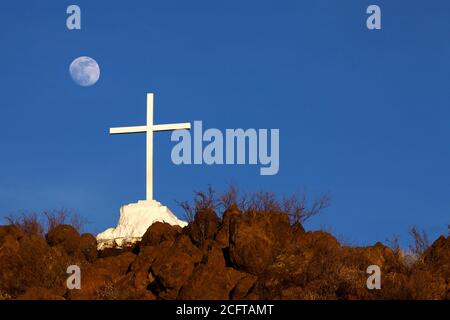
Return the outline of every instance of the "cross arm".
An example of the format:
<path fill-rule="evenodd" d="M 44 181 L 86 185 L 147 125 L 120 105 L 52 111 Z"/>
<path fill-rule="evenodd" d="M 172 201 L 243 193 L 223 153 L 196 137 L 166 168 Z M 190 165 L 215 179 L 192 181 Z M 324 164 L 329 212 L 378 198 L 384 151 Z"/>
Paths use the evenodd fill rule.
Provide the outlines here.
<path fill-rule="evenodd" d="M 110 128 L 110 135 L 119 134 L 143 133 L 148 131 L 148 127 L 146 126 L 133 126 L 129 127 L 122 127 Z M 154 125 L 151 127 L 152 131 L 168 131 L 177 130 L 188 129 L 192 128 L 190 123 L 179 123 L 177 124 L 168 124 Z"/>
<path fill-rule="evenodd" d="M 130 127 L 124 127 L 110 128 L 110 133 L 111 135 L 116 134 L 121 134 L 140 133 L 147 132 L 147 126 L 134 126 Z"/>
<path fill-rule="evenodd" d="M 153 131 L 169 131 L 176 130 L 189 129 L 191 128 L 191 124 L 189 123 L 180 123 L 176 124 L 169 124 L 153 125 Z"/>

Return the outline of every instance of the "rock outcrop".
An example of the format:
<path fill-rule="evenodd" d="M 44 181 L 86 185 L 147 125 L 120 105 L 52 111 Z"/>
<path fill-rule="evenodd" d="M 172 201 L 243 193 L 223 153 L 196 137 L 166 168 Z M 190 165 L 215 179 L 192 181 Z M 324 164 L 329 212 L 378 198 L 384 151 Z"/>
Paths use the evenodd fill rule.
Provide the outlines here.
<path fill-rule="evenodd" d="M 156 222 L 145 230 L 141 241 L 128 248 L 112 248 L 98 251 L 96 239 L 90 234 L 80 234 L 70 225 L 55 226 L 46 236 L 27 233 L 15 226 L 0 226 L 0 299 L 145 299 L 149 300 L 160 299 L 450 299 L 450 237 L 440 237 L 413 265 L 403 262 L 403 256 L 380 243 L 366 247 L 350 247 L 341 245 L 331 234 L 322 231 L 306 232 L 299 223 L 291 225 L 287 214 L 268 212 L 241 212 L 236 206 L 232 206 L 219 218 L 213 210 L 202 210 L 185 229 L 163 222 Z M 382 290 L 367 290 L 367 267 L 374 264 L 382 269 Z M 71 265 L 78 265 L 81 271 L 81 289 L 69 290 L 66 285 L 67 269 Z"/>

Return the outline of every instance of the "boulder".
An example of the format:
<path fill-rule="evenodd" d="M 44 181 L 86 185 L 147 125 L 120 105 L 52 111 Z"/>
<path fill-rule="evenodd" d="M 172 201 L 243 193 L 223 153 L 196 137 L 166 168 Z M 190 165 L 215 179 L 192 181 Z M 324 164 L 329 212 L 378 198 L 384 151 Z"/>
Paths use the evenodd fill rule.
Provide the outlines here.
<path fill-rule="evenodd" d="M 78 251 L 80 243 L 81 238 L 77 230 L 73 226 L 69 225 L 58 225 L 50 230 L 46 236 L 48 244 L 51 246 L 60 246 L 65 249 L 67 253 L 72 255 Z"/>
<path fill-rule="evenodd" d="M 3 242 L 6 237 L 10 237 L 16 240 L 18 240 L 24 236 L 24 232 L 21 229 L 14 225 L 9 225 L 5 226 L 0 226 L 0 244 Z"/>
<path fill-rule="evenodd" d="M 112 296 L 112 287 L 113 279 L 109 270 L 103 268 L 95 267 L 90 267 L 81 270 L 81 289 L 73 289 L 71 290 L 67 289 L 66 295 L 68 299 L 73 300 L 87 300 L 110 299 Z"/>
<path fill-rule="evenodd" d="M 450 279 L 450 236 L 448 237 L 441 236 L 427 249 L 423 256 L 423 262 L 426 268 L 435 274 L 439 275 L 445 279 Z"/>
<path fill-rule="evenodd" d="M 224 300 L 228 299 L 228 290 L 226 278 L 218 274 L 212 269 L 211 269 L 206 265 L 201 265 L 196 268 L 188 282 L 183 287 L 177 299 L 188 300 Z"/>
<path fill-rule="evenodd" d="M 256 275 L 262 272 L 267 266 L 271 264 L 277 255 L 281 252 L 286 249 L 292 237 L 289 218 L 286 214 L 278 213 L 260 213 L 250 212 L 242 215 L 232 217 L 230 223 L 230 255 L 231 263 L 246 272 L 251 273 Z"/>
<path fill-rule="evenodd" d="M 130 267 L 130 272 L 134 274 L 134 285 L 137 290 L 145 290 L 147 287 L 152 286 L 156 287 L 155 278 L 150 271 L 153 263 L 157 258 L 163 256 L 169 250 L 173 243 L 170 241 L 163 241 L 160 245 L 156 246 L 147 246 L 141 247 L 140 251 L 137 257 Z"/>
<path fill-rule="evenodd" d="M 235 286 L 232 290 L 230 295 L 232 300 L 238 300 L 247 299 L 247 297 L 250 292 L 255 284 L 257 280 L 257 277 L 253 275 L 249 274 L 245 274 L 242 278 L 241 277 Z"/>
<path fill-rule="evenodd" d="M 202 252 L 192 244 L 191 240 L 185 235 L 180 235 L 164 255 L 159 255 L 152 264 L 150 270 L 155 279 L 152 290 L 160 295 L 161 298 L 166 299 L 175 299 L 177 296 L 180 289 L 187 281 L 191 275 L 196 264 L 200 262 L 203 256 Z"/>
<path fill-rule="evenodd" d="M 439 276 L 439 274 L 433 273 L 427 270 L 422 270 L 414 269 L 409 278 L 408 286 L 411 294 L 411 298 L 415 300 L 441 300 L 445 299 L 447 292 L 447 286 L 446 279 L 448 282 L 449 278 L 445 279 Z"/>
<path fill-rule="evenodd" d="M 93 262 L 96 260 L 97 256 L 97 242 L 95 237 L 91 234 L 83 234 L 80 239 L 79 248 L 79 249 L 85 258 L 88 262 Z"/>
<path fill-rule="evenodd" d="M 177 236 L 180 232 L 179 225 L 178 228 L 167 223 L 159 222 L 155 222 L 149 227 L 143 236 L 141 241 L 140 246 L 155 246 L 159 244 L 164 241 L 174 241 Z"/>
<path fill-rule="evenodd" d="M 197 212 L 195 216 L 194 220 L 186 229 L 185 233 L 189 235 L 195 245 L 200 246 L 207 240 L 213 240 L 218 230 L 220 220 L 214 211 L 210 209 L 205 209 Z"/>
<path fill-rule="evenodd" d="M 221 247 L 216 246 L 211 248 L 203 260 L 203 263 L 195 268 L 192 275 L 187 282 L 182 288 L 178 297 L 179 299 L 188 300 L 195 300 L 199 299 L 204 300 L 223 300 L 228 299 L 229 289 L 225 261 Z"/>
<path fill-rule="evenodd" d="M 130 252 L 125 252 L 119 255 L 99 259 L 94 262 L 92 266 L 94 268 L 96 268 L 108 270 L 108 273 L 114 278 L 125 275 L 129 270 L 132 264 L 136 259 L 136 255 Z"/>
<path fill-rule="evenodd" d="M 239 216 L 241 215 L 241 211 L 239 209 L 236 205 L 232 205 L 224 212 L 222 217 L 223 219 L 215 239 L 218 245 L 222 247 L 223 248 L 229 247 L 230 224 L 231 219 L 234 217 Z"/>
<path fill-rule="evenodd" d="M 99 298 L 103 299 L 112 300 L 155 300 L 156 296 L 150 291 L 145 288 L 138 289 L 134 285 L 134 276 L 131 272 L 110 283 L 104 287 L 98 292 Z"/>
<path fill-rule="evenodd" d="M 23 294 L 29 287 L 43 287 L 60 291 L 67 276 L 66 271 L 68 265 L 72 264 L 65 251 L 54 248 L 50 248 L 43 237 L 36 235 L 24 235 L 19 241 L 7 237 L 9 240 L 3 244 L 0 250 L 0 291 L 6 292 L 12 296 L 17 296 Z"/>

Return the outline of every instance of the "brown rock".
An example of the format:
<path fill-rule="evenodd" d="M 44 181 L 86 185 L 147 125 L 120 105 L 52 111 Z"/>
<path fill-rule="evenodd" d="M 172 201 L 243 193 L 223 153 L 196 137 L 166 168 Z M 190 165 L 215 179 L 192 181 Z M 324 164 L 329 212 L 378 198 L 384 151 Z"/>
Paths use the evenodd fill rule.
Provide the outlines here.
<path fill-rule="evenodd" d="M 393 272 L 382 274 L 381 286 L 382 284 L 382 290 L 372 290 L 368 293 L 375 299 L 379 299 L 402 300 L 409 300 L 412 298 L 410 290 L 408 286 L 409 279 L 407 275 L 399 273 Z"/>
<path fill-rule="evenodd" d="M 15 237 L 11 235 L 7 235 L 3 237 L 0 244 L 0 256 L 3 254 L 7 254 L 12 252 L 16 252 L 18 251 L 20 247 L 19 242 L 16 237 Z"/>
<path fill-rule="evenodd" d="M 24 236 L 24 232 L 14 225 L 8 225 L 6 226 L 0 226 L 0 246 L 6 236 L 7 237 L 10 237 L 16 240 L 18 240 Z"/>
<path fill-rule="evenodd" d="M 446 280 L 438 275 L 427 270 L 419 270 L 415 269 L 412 273 L 409 279 L 409 286 L 412 299 L 416 300 L 441 300 L 445 299 L 447 292 L 447 287 Z"/>
<path fill-rule="evenodd" d="M 245 274 L 237 283 L 236 285 L 231 292 L 231 299 L 235 300 L 239 300 L 246 299 L 251 290 L 255 284 L 257 280 L 257 277 L 253 275 L 249 274 Z"/>
<path fill-rule="evenodd" d="M 85 269 L 81 269 L 81 288 L 79 289 L 68 290 L 67 295 L 68 299 L 73 300 L 87 300 L 110 299 L 112 296 L 112 287 L 113 279 L 110 273 L 107 269 L 89 267 Z"/>
<path fill-rule="evenodd" d="M 40 287 L 31 287 L 26 290 L 25 293 L 22 294 L 17 297 L 17 300 L 64 300 L 64 298 L 63 297 L 56 294 L 50 290 L 46 288 Z"/>
<path fill-rule="evenodd" d="M 125 275 L 129 270 L 131 265 L 136 259 L 136 255 L 130 252 L 124 252 L 123 254 L 99 259 L 94 262 L 92 266 L 94 268 L 98 268 L 108 270 L 108 273 L 114 278 Z"/>
<path fill-rule="evenodd" d="M 146 232 L 143 236 L 140 246 L 154 246 L 159 244 L 164 241 L 174 241 L 177 236 L 180 232 L 179 229 L 167 223 L 155 222 L 148 228 Z"/>
<path fill-rule="evenodd" d="M 134 244 L 130 244 L 123 247 L 116 247 L 102 248 L 104 249 L 98 251 L 98 258 L 105 258 L 117 256 L 122 254 L 126 252 L 134 253 L 138 251 L 137 249 L 138 245 Z"/>
<path fill-rule="evenodd" d="M 194 221 L 185 228 L 185 233 L 189 235 L 193 242 L 195 244 L 199 246 L 206 240 L 213 240 L 218 230 L 220 220 L 214 211 L 210 209 L 205 209 L 197 212 L 195 216 Z"/>
<path fill-rule="evenodd" d="M 81 238 L 79 234 L 73 226 L 69 225 L 59 225 L 52 229 L 51 229 L 47 235 L 47 241 L 50 246 L 54 246 L 58 245 L 65 249 L 67 253 L 73 255 L 79 248 Z"/>
<path fill-rule="evenodd" d="M 288 287 L 290 288 L 283 289 L 281 293 L 281 297 L 279 297 L 283 300 L 298 300 L 305 299 L 306 296 L 304 291 L 302 287 Z"/>
<path fill-rule="evenodd" d="M 176 240 L 172 246 L 173 250 L 174 251 L 183 252 L 189 255 L 192 259 L 193 263 L 197 263 L 201 261 L 203 257 L 203 255 L 202 251 L 195 246 L 187 236 L 183 235 L 180 235 Z"/>
<path fill-rule="evenodd" d="M 226 269 L 226 265 L 222 249 L 221 248 L 217 246 L 213 246 L 206 255 L 204 260 L 206 265 L 210 268 L 215 270 L 218 272 L 224 272 Z"/>
<path fill-rule="evenodd" d="M 244 271 L 255 274 L 261 273 L 266 267 L 272 263 L 277 254 L 285 250 L 292 237 L 289 218 L 286 214 L 276 213 L 256 213 L 252 212 L 233 217 L 230 222 L 230 261 Z"/>
<path fill-rule="evenodd" d="M 100 291 L 100 295 L 102 299 L 115 300 L 155 300 L 156 296 L 145 288 L 139 289 L 135 287 L 134 288 L 135 276 L 130 273 L 123 276 L 113 283 L 105 287 Z"/>
<path fill-rule="evenodd" d="M 233 217 L 241 215 L 241 211 L 239 209 L 236 205 L 231 205 L 223 214 L 223 220 L 215 239 L 218 245 L 223 248 L 228 247 L 229 247 L 230 222 Z"/>
<path fill-rule="evenodd" d="M 313 299 L 322 295 L 328 299 L 336 299 L 336 292 L 338 289 L 338 283 L 343 280 L 342 276 L 344 273 L 346 277 L 353 276 L 348 270 L 352 270 L 352 268 L 347 269 L 343 259 L 342 249 L 336 239 L 332 236 L 324 232 L 308 232 L 299 237 L 295 238 L 295 242 L 291 246 L 289 250 L 277 256 L 273 262 L 265 270 L 259 277 L 252 291 L 261 299 L 281 299 L 283 296 L 292 291 L 282 291 L 295 287 L 300 287 L 304 288 L 305 294 L 305 299 Z"/>
<path fill-rule="evenodd" d="M 158 287 L 153 289 L 159 292 L 161 297 L 168 299 L 175 299 L 179 290 L 188 279 L 194 270 L 194 264 L 191 257 L 185 253 L 181 252 L 171 252 L 169 255 L 160 259 L 156 260 L 151 269 L 154 276 L 157 280 Z"/>
<path fill-rule="evenodd" d="M 194 246 L 188 237 L 184 235 L 180 235 L 167 252 L 163 255 L 159 255 L 152 264 L 151 269 L 152 274 L 155 278 L 155 286 L 152 287 L 152 291 L 158 293 L 161 298 L 166 299 L 175 299 L 178 295 L 179 290 L 187 281 L 193 272 L 195 264 L 200 262 L 203 256 L 202 252 Z"/>
<path fill-rule="evenodd" d="M 227 278 L 227 272 L 222 250 L 218 246 L 211 248 L 204 260 L 205 263 L 196 267 L 192 275 L 185 285 L 182 288 L 178 297 L 180 299 L 195 300 L 199 299 L 208 300 L 221 300 L 228 299 L 229 288 Z"/>
<path fill-rule="evenodd" d="M 313 232 L 307 232 L 303 234 L 298 235 L 292 239 L 293 243 L 294 252 L 296 252 L 314 249 L 326 249 L 328 248 L 332 250 L 340 248 L 339 242 L 330 234 L 326 232 L 322 231 L 315 231 Z"/>
<path fill-rule="evenodd" d="M 301 236 L 305 233 L 305 229 L 304 228 L 300 223 L 297 222 L 292 225 L 292 232 L 294 237 L 297 236 Z"/>
<path fill-rule="evenodd" d="M 445 279 L 450 279 L 450 237 L 441 236 L 430 246 L 423 256 L 423 261 L 426 268 L 430 270 L 434 274 L 439 275 Z"/>
<path fill-rule="evenodd" d="M 83 234 L 80 239 L 79 248 L 79 249 L 84 256 L 86 260 L 90 262 L 94 262 L 96 260 L 97 256 L 97 243 L 96 239 L 93 235 L 89 234 Z"/>
<path fill-rule="evenodd" d="M 67 266 L 71 264 L 66 253 L 49 247 L 43 237 L 35 235 L 25 235 L 18 241 L 10 239 L 5 242 L 0 250 L 0 291 L 6 292 L 12 296 L 17 296 L 24 293 L 28 287 L 44 287 L 49 289 L 60 290 L 66 278 L 66 272 Z"/>
<path fill-rule="evenodd" d="M 141 247 L 139 253 L 137 257 L 130 267 L 131 272 L 135 275 L 134 282 L 134 286 L 139 290 L 144 290 L 150 285 L 155 282 L 155 278 L 150 271 L 151 266 L 157 257 L 162 256 L 171 248 L 172 242 L 170 241 L 166 241 L 157 246 L 149 246 Z"/>
<path fill-rule="evenodd" d="M 228 290 L 226 278 L 221 275 L 216 273 L 215 270 L 211 269 L 206 265 L 200 265 L 195 270 L 186 285 L 182 288 L 178 299 L 189 300 L 223 300 L 228 299 Z"/>
<path fill-rule="evenodd" d="M 247 273 L 245 273 L 231 267 L 227 267 L 226 269 L 227 273 L 226 274 L 230 291 L 236 286 L 239 281 L 247 275 L 250 275 Z"/>

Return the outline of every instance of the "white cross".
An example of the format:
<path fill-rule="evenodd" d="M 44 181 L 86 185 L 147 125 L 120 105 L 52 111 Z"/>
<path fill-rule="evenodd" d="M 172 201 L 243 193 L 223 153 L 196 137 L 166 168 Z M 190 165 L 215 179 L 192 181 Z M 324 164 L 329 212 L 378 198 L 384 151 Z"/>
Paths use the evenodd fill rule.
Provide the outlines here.
<path fill-rule="evenodd" d="M 153 93 L 147 93 L 147 124 L 143 126 L 124 127 L 116 128 L 110 128 L 110 134 L 119 134 L 142 133 L 146 133 L 146 194 L 146 200 L 153 200 L 153 132 L 158 131 L 167 131 L 188 129 L 192 128 L 190 123 L 166 124 L 157 125 L 153 124 Z"/>

